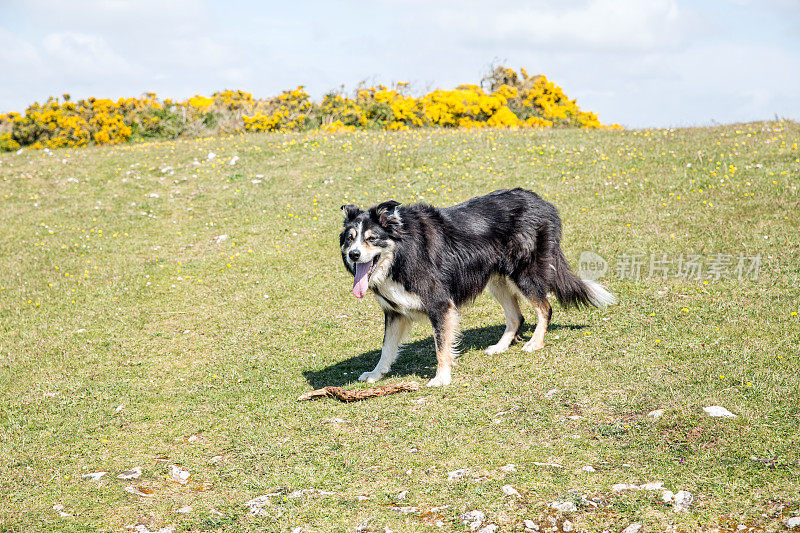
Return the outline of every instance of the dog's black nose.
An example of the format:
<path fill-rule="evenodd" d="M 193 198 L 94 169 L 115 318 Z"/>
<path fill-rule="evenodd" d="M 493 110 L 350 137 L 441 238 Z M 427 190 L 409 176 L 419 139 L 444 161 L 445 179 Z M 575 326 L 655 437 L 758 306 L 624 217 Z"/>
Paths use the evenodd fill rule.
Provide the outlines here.
<path fill-rule="evenodd" d="M 351 260 L 356 261 L 359 259 L 360 255 L 360 251 L 356 249 L 354 249 L 349 252 L 349 256 Z"/>

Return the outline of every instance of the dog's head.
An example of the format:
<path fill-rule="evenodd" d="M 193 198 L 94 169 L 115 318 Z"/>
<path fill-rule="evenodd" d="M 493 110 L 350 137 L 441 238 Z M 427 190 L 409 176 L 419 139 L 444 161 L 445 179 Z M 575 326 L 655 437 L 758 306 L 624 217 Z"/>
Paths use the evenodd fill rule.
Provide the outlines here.
<path fill-rule="evenodd" d="M 374 274 L 391 263 L 393 252 L 402 230 L 402 223 L 398 209 L 399 203 L 395 201 L 386 201 L 365 211 L 352 204 L 342 206 L 345 215 L 343 232 L 339 235 L 342 257 L 345 266 L 354 276 L 353 294 L 359 298 L 363 297 Z"/>

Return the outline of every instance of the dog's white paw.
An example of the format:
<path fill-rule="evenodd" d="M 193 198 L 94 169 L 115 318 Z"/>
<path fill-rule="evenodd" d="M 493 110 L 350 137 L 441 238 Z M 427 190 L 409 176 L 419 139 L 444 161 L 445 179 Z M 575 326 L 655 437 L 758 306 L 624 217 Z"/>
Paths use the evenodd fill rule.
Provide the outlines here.
<path fill-rule="evenodd" d="M 358 378 L 360 382 L 361 381 L 365 381 L 368 383 L 373 383 L 383 378 L 383 374 L 378 372 L 365 372 Z"/>
<path fill-rule="evenodd" d="M 438 374 L 426 384 L 429 387 L 437 387 L 446 386 L 451 383 L 451 376 L 448 372 L 448 374 Z"/>
<path fill-rule="evenodd" d="M 544 343 L 540 342 L 537 343 L 532 340 L 529 340 L 521 349 L 527 352 L 531 352 L 544 348 Z"/>
<path fill-rule="evenodd" d="M 503 346 L 499 344 L 495 344 L 495 345 L 490 346 L 485 349 L 484 352 L 489 355 L 497 354 L 505 352 L 508 350 L 508 346 Z"/>

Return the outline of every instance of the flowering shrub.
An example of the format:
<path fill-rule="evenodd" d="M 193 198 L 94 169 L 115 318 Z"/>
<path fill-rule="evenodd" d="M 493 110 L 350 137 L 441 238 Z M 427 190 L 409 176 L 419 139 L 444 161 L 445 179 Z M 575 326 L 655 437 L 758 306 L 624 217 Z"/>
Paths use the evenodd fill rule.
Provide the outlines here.
<path fill-rule="evenodd" d="M 327 94 L 319 104 L 312 102 L 302 85 L 272 98 L 258 99 L 240 90 L 227 90 L 215 93 L 209 97 L 197 95 L 182 102 L 158 99 L 154 93 L 146 93 L 138 98 L 121 98 L 117 100 L 90 98 L 72 102 L 69 95 L 50 99 L 43 105 L 36 103 L 28 107 L 23 115 L 18 113 L 0 114 L 0 151 L 15 150 L 23 146 L 38 148 L 76 147 L 91 144 L 116 144 L 143 138 L 172 138 L 183 135 L 206 135 L 223 132 L 296 131 L 317 128 L 332 132 L 365 129 L 401 130 L 426 127 L 465 128 L 535 128 L 558 127 L 604 128 L 594 113 L 582 111 L 559 87 L 542 75 L 530 76 L 523 68 L 518 75 L 513 69 L 498 67 L 477 85 L 463 85 L 451 90 L 436 90 L 418 97 L 408 94 L 408 84 L 400 82 L 391 87 L 380 85 L 372 87 L 359 86 L 351 96 L 336 92 Z"/>
<path fill-rule="evenodd" d="M 336 93 L 329 93 L 323 99 L 317 111 L 321 119 L 321 127 L 329 131 L 349 130 L 366 126 L 368 123 L 366 112 L 355 100 Z"/>
<path fill-rule="evenodd" d="M 299 87 L 291 91 L 285 91 L 280 95 L 267 101 L 262 105 L 258 105 L 258 112 L 251 116 L 243 115 L 244 129 L 248 131 L 295 131 L 305 129 L 307 119 L 313 107 L 308 94 L 304 91 L 303 86 Z"/>
<path fill-rule="evenodd" d="M 209 106 L 215 102 L 213 98 L 204 97 L 197 95 L 187 100 L 188 105 L 197 108 L 205 108 Z"/>
<path fill-rule="evenodd" d="M 357 90 L 355 104 L 364 111 L 367 123 L 373 127 L 392 130 L 400 130 L 412 127 L 419 127 L 423 125 L 423 114 L 420 102 L 412 97 L 405 95 L 404 91 L 407 84 L 398 83 L 393 90 L 381 85 L 367 88 L 361 87 Z"/>
<path fill-rule="evenodd" d="M 246 109 L 254 105 L 255 102 L 251 93 L 247 93 L 240 90 L 233 91 L 231 90 L 220 91 L 213 94 L 213 103 L 217 108 L 226 109 L 233 111 Z"/>

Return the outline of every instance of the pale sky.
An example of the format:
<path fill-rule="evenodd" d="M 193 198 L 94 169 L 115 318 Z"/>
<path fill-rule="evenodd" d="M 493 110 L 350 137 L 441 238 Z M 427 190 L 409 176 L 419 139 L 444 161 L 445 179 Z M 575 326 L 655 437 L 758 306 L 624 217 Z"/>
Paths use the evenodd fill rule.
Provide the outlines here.
<path fill-rule="evenodd" d="M 413 93 L 478 82 L 493 62 L 547 75 L 584 109 L 596 112 L 604 123 L 619 123 L 629 127 L 662 127 L 704 125 L 780 117 L 800 119 L 800 0 L 582 0 L 489 2 L 485 0 L 433 1 L 420 0 L 344 2 L 314 0 L 305 2 L 178 0 L 0 0 L 0 112 L 23 111 L 28 104 L 68 92 L 75 98 L 136 96 L 152 90 L 162 98 L 182 98 L 228 88 L 242 89 L 262 98 L 302 84 L 315 99 L 342 85 L 350 91 L 363 79 L 371 84 L 410 81 Z"/>

